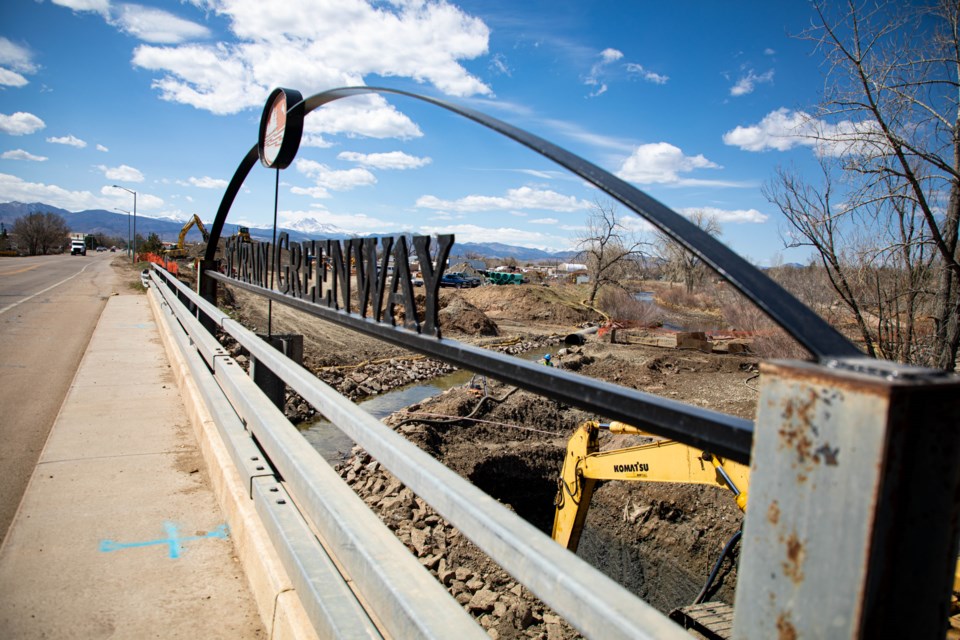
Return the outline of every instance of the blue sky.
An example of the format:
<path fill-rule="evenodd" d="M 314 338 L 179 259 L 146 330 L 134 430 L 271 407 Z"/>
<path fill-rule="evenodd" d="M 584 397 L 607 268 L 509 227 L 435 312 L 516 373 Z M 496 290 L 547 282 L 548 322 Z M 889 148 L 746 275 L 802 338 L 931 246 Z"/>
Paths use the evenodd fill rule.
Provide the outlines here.
<path fill-rule="evenodd" d="M 256 139 L 263 102 L 277 85 L 295 89 L 308 96 L 330 88 L 365 84 L 413 91 L 468 106 L 535 133 L 603 167 L 684 214 L 701 209 L 721 221 L 723 241 L 753 262 L 805 261 L 807 254 L 782 248 L 780 214 L 760 193 L 778 165 L 812 170 L 816 154 L 801 136 L 803 116 L 818 102 L 825 71 L 810 42 L 793 37 L 809 25 L 813 12 L 805 2 L 651 2 L 477 1 L 444 3 L 422 0 L 370 3 L 359 0 L 191 0 L 134 4 L 97 0 L 8 0 L 0 9 L 0 201 L 43 202 L 70 210 L 133 208 L 132 195 L 110 185 L 136 190 L 138 216 L 212 219 L 229 178 Z M 281 226 L 329 225 L 354 233 L 455 233 L 459 242 L 500 242 L 552 250 L 572 248 L 598 193 L 547 160 L 471 122 L 410 99 L 373 97 L 344 99 L 310 114 L 297 160 L 280 175 L 278 215 Z M 275 172 L 257 165 L 231 211 L 230 223 L 272 225 Z M 639 233 L 645 226 L 624 208 L 619 209 Z"/>

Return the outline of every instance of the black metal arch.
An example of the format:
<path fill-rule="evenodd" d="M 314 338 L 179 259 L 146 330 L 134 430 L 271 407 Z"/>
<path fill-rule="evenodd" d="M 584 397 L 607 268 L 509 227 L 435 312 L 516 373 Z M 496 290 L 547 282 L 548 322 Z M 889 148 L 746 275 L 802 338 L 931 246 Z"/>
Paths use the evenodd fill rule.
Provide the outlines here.
<path fill-rule="evenodd" d="M 318 93 L 304 100 L 306 114 L 319 107 L 339 99 L 364 94 L 389 94 L 408 97 L 437 106 L 467 118 L 518 142 L 579 176 L 644 218 L 711 267 L 821 361 L 834 358 L 855 357 L 864 355 L 838 331 L 771 279 L 726 246 L 682 216 L 645 193 L 594 164 L 531 133 L 475 110 L 430 97 L 395 89 L 366 86 L 338 88 Z M 205 258 L 212 261 L 228 213 L 238 192 L 258 157 L 257 148 L 255 144 L 241 162 L 225 192 L 212 227 Z"/>

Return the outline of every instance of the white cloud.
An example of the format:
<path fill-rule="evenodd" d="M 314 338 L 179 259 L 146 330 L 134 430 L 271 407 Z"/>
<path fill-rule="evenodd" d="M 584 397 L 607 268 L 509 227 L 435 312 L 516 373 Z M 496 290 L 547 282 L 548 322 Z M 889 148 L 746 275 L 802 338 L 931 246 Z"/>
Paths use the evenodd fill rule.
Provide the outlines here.
<path fill-rule="evenodd" d="M 557 176 L 558 172 L 543 171 L 539 170 L 531 169 L 519 169 L 518 172 L 526 174 L 537 178 L 546 179 L 551 179 Z"/>
<path fill-rule="evenodd" d="M 507 64 L 505 56 L 500 53 L 497 53 L 491 57 L 489 67 L 493 73 L 500 75 L 511 76 L 511 71 Z"/>
<path fill-rule="evenodd" d="M 332 142 L 328 141 L 319 134 L 313 134 L 305 132 L 302 137 L 300 147 L 306 147 L 329 148 L 334 146 Z"/>
<path fill-rule="evenodd" d="M 626 68 L 629 73 L 634 73 L 640 75 L 643 79 L 656 84 L 665 84 L 669 81 L 669 77 L 645 69 L 642 65 L 635 63 L 627 63 Z"/>
<path fill-rule="evenodd" d="M 135 4 L 123 4 L 118 7 L 117 14 L 112 21 L 123 31 L 145 42 L 164 44 L 178 44 L 188 40 L 205 39 L 211 34 L 207 28 L 199 24 L 186 20 L 163 10 Z"/>
<path fill-rule="evenodd" d="M 542 119 L 541 122 L 549 126 L 559 134 L 589 145 L 608 150 L 624 153 L 630 153 L 634 150 L 635 146 L 620 137 L 596 134 L 586 130 L 579 124 L 553 119 Z"/>
<path fill-rule="evenodd" d="M 601 52 L 599 61 L 595 62 L 583 82 L 588 86 L 597 87 L 594 91 L 590 93 L 588 97 L 595 97 L 607 92 L 609 88 L 605 78 L 615 73 L 610 70 L 610 65 L 623 59 L 624 55 L 620 50 L 609 48 Z M 645 80 L 657 84 L 665 84 L 669 79 L 668 77 L 645 69 L 641 64 L 630 62 L 622 66 L 630 74 L 636 74 Z"/>
<path fill-rule="evenodd" d="M 225 189 L 228 185 L 228 180 L 216 179 L 206 176 L 199 178 L 195 177 L 191 177 L 187 180 L 191 185 L 199 188 L 210 189 Z"/>
<path fill-rule="evenodd" d="M 296 195 L 305 195 L 317 199 L 331 198 L 331 195 L 327 189 L 320 187 L 313 187 L 307 188 L 295 186 L 290 188 L 290 192 Z"/>
<path fill-rule="evenodd" d="M 32 60 L 32 54 L 30 50 L 11 41 L 4 37 L 0 37 L 0 66 L 7 68 L 15 72 L 31 74 L 37 72 L 37 67 Z"/>
<path fill-rule="evenodd" d="M 125 165 L 121 165 L 118 167 L 108 167 L 104 165 L 97 165 L 96 168 L 103 172 L 105 177 L 111 180 L 129 182 L 135 182 L 139 183 L 144 181 L 144 176 L 140 171 L 132 167 Z"/>
<path fill-rule="evenodd" d="M 531 225 L 532 224 L 555 225 L 559 223 L 559 220 L 555 218 L 551 218 L 547 217 L 548 218 L 543 218 L 533 219 L 529 221 Z"/>
<path fill-rule="evenodd" d="M 0 67 L 0 85 L 6 86 L 19 87 L 25 86 L 28 82 L 24 76 L 18 73 Z"/>
<path fill-rule="evenodd" d="M 46 161 L 48 157 L 34 155 L 22 149 L 16 149 L 7 151 L 0 155 L 1 159 L 17 160 L 34 161 L 39 162 Z"/>
<path fill-rule="evenodd" d="M 76 148 L 84 148 L 88 145 L 86 142 L 72 135 L 66 135 L 68 136 L 56 137 L 49 137 L 45 140 L 50 143 L 66 145 L 67 146 L 72 146 Z"/>
<path fill-rule="evenodd" d="M 235 54 L 236 48 L 220 44 L 214 47 L 191 45 L 161 48 L 142 45 L 133 52 L 133 64 L 146 69 L 167 72 L 164 76 L 153 81 L 152 86 L 160 91 L 161 98 L 173 102 L 187 104 L 219 115 L 236 113 L 244 109 L 262 105 L 270 93 L 265 85 L 253 85 L 250 75 L 251 70 L 248 64 Z"/>
<path fill-rule="evenodd" d="M 431 159 L 427 157 L 422 158 L 413 156 L 400 151 L 367 154 L 345 151 L 337 155 L 338 159 L 346 160 L 377 169 L 391 169 L 400 170 L 420 168 L 431 163 Z"/>
<path fill-rule="evenodd" d="M 768 114 L 756 125 L 738 126 L 723 135 L 724 143 L 748 151 L 759 151 L 772 150 L 784 151 L 800 146 L 812 147 L 818 155 L 838 156 L 868 152 L 870 145 L 884 147 L 882 134 L 875 123 L 844 120 L 836 123 L 830 123 L 816 118 L 804 112 L 781 108 Z"/>
<path fill-rule="evenodd" d="M 738 126 L 723 135 L 724 144 L 750 151 L 760 151 L 770 149 L 784 151 L 800 145 L 810 146 L 814 142 L 809 136 L 815 130 L 809 125 L 813 119 L 810 115 L 799 111 L 791 111 L 785 108 L 781 108 L 768 114 L 756 125 Z"/>
<path fill-rule="evenodd" d="M 730 95 L 735 96 L 745 95 L 753 92 L 757 83 L 769 83 L 773 81 L 774 74 L 774 70 L 772 69 L 760 75 L 755 74 L 754 70 L 750 69 L 745 76 L 741 77 L 730 90 Z"/>
<path fill-rule="evenodd" d="M 744 209 L 730 210 L 711 207 L 678 208 L 678 212 L 688 217 L 692 216 L 696 213 L 701 212 L 721 223 L 765 223 L 770 217 L 754 209 Z"/>
<path fill-rule="evenodd" d="M 471 60 L 487 53 L 489 30 L 481 20 L 444 1 L 386 2 L 306 0 L 295 2 L 267 3 L 256 0 L 206 0 L 195 4 L 225 19 L 238 42 L 164 47 L 141 45 L 134 53 L 134 65 L 160 73 L 153 85 L 165 100 L 184 103 L 222 115 L 261 106 L 273 86 L 284 86 L 313 88 L 361 85 L 365 75 L 410 78 L 420 83 L 428 83 L 451 96 L 491 95 L 489 87 L 462 67 L 460 60 Z M 386 109 L 382 102 L 376 108 L 363 109 L 368 113 Z M 396 114 L 381 114 L 381 120 L 396 119 Z M 393 132 L 396 123 L 381 122 L 387 129 Z M 349 128 L 345 130 L 368 135 L 364 126 L 359 131 Z M 335 131 L 319 128 L 312 133 Z"/>
<path fill-rule="evenodd" d="M 683 182 L 679 174 L 705 168 L 716 169 L 721 167 L 710 161 L 701 154 L 694 156 L 687 156 L 677 147 L 665 142 L 640 145 L 622 164 L 616 175 L 625 180 L 639 184 L 667 184 Z"/>
<path fill-rule="evenodd" d="M 42 129 L 46 126 L 43 120 L 33 114 L 25 112 L 17 112 L 10 115 L 0 114 L 0 132 L 16 136 L 31 134 Z"/>
<path fill-rule="evenodd" d="M 376 178 L 369 170 L 362 168 L 356 168 L 345 170 L 334 170 L 324 164 L 311 160 L 302 159 L 295 162 L 296 170 L 314 180 L 318 187 L 338 191 L 344 191 L 353 189 L 357 187 L 376 184 Z"/>
<path fill-rule="evenodd" d="M 106 208 L 120 207 L 126 210 L 130 208 L 130 194 L 122 189 L 110 185 L 106 185 L 101 188 L 100 193 L 104 196 L 110 199 L 108 205 L 100 205 Z M 162 210 L 165 204 L 163 199 L 150 194 L 138 191 L 136 199 L 137 209 L 138 216 L 141 211 L 147 211 Z"/>
<path fill-rule="evenodd" d="M 607 64 L 622 59 L 624 55 L 621 51 L 611 48 L 607 48 L 601 52 L 601 56 L 603 63 Z"/>
<path fill-rule="evenodd" d="M 106 15 L 110 7 L 110 0 L 52 0 L 53 4 L 69 8 L 75 11 L 91 11 Z"/>
<path fill-rule="evenodd" d="M 605 73 L 605 68 L 612 63 L 622 58 L 624 54 L 620 51 L 612 48 L 607 48 L 600 53 L 600 60 L 593 65 L 588 75 L 584 80 L 584 85 L 597 87 L 594 91 L 589 94 L 589 97 L 596 97 L 605 93 L 608 89 L 607 84 L 601 80 L 601 76 Z"/>
<path fill-rule="evenodd" d="M 89 191 L 70 191 L 55 185 L 27 182 L 16 176 L 0 173 L 0 201 L 43 202 L 57 207 L 75 211 L 103 206 L 102 202 Z"/>
<path fill-rule="evenodd" d="M 457 242 L 496 242 L 550 251 L 562 250 L 571 248 L 571 239 L 566 236 L 556 236 L 534 231 L 526 231 L 514 228 L 504 227 L 484 227 L 472 224 L 456 224 L 444 226 L 420 226 L 419 232 L 425 234 L 455 234 Z"/>
<path fill-rule="evenodd" d="M 327 133 L 332 134 L 360 135 L 379 139 L 388 138 L 408 139 L 423 136 L 421 130 L 405 115 L 399 112 L 380 95 L 368 95 L 349 98 L 326 105 L 310 113 L 305 120 L 304 131 L 306 135 Z M 330 146 L 325 144 L 315 146 Z"/>
<path fill-rule="evenodd" d="M 100 208 L 110 210 L 116 207 L 130 209 L 130 196 L 125 192 L 106 186 L 101 189 L 100 196 L 87 191 L 71 191 L 55 185 L 36 182 L 27 182 L 16 176 L 0 173 L 0 201 L 41 202 L 72 211 L 77 211 Z M 138 194 L 138 209 L 151 210 L 163 208 L 163 199 L 147 194 Z"/>
<path fill-rule="evenodd" d="M 382 233 L 386 229 L 394 227 L 395 223 L 368 216 L 362 213 L 334 213 L 324 209 L 320 210 L 302 211 L 296 210 L 278 211 L 278 225 L 286 227 L 294 226 L 301 221 L 316 222 L 337 227 L 348 233 L 363 234 L 374 232 Z"/>
<path fill-rule="evenodd" d="M 492 196 L 472 195 L 453 201 L 440 199 L 431 195 L 424 195 L 417 199 L 416 206 L 431 209 L 464 212 L 519 209 L 532 209 L 570 212 L 589 208 L 589 202 L 548 190 L 539 190 L 528 187 L 521 187 L 507 191 L 507 196 Z"/>
<path fill-rule="evenodd" d="M 109 150 L 108 148 L 101 144 L 97 144 L 96 146 L 96 150 L 102 152 L 108 152 Z"/>

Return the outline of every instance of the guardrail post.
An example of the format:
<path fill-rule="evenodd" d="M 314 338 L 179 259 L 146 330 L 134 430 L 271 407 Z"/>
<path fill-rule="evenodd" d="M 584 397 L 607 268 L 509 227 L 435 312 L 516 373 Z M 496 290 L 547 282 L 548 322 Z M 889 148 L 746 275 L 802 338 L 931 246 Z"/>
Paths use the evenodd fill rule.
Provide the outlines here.
<path fill-rule="evenodd" d="M 900 367 L 892 363 L 855 359 L 836 368 L 801 362 L 773 362 L 762 365 L 762 387 L 753 446 L 750 497 L 745 524 L 735 606 L 734 638 L 872 638 L 877 637 L 944 638 L 957 556 L 960 468 L 960 378 L 928 370 Z"/>
<path fill-rule="evenodd" d="M 286 385 L 284 381 L 268 368 L 257 361 L 256 357 L 250 355 L 250 375 L 255 383 L 280 410 L 284 411 Z M 302 364 L 303 358 L 303 335 L 297 334 L 274 334 L 270 336 L 258 334 L 258 336 L 298 364 Z"/>
<path fill-rule="evenodd" d="M 217 271 L 219 267 L 219 261 L 202 259 L 198 262 L 197 285 L 197 293 L 204 299 L 214 305 L 217 305 L 217 280 L 206 276 L 206 270 Z M 217 327 L 216 322 L 204 314 L 199 314 L 199 319 L 203 327 L 209 332 L 214 335 Z"/>

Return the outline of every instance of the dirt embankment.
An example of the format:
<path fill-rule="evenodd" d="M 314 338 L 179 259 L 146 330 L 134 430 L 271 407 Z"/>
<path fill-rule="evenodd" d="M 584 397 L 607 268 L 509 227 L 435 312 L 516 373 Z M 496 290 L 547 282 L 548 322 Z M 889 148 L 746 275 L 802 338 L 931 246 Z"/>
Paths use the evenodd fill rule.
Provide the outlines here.
<path fill-rule="evenodd" d="M 575 291 L 533 286 L 486 286 L 471 290 L 441 291 L 444 336 L 492 348 L 551 350 L 556 363 L 581 374 L 749 419 L 755 412 L 757 363 L 754 357 L 601 342 L 594 335 L 582 346 L 560 349 L 560 337 L 598 317 L 579 302 Z M 458 387 L 392 415 L 386 421 L 413 442 L 550 535 L 558 474 L 568 439 L 583 420 L 605 418 L 489 380 L 483 390 Z M 664 612 L 693 602 L 727 541 L 740 528 L 741 516 L 730 493 L 717 488 L 656 483 L 605 482 L 596 490 L 577 554 Z M 578 634 L 517 583 L 364 452 L 358 449 L 340 467 L 341 475 L 494 638 L 574 638 Z M 275 303 L 271 322 L 274 333 L 295 332 L 305 335 L 305 364 L 324 380 L 355 399 L 443 372 L 444 366 Z M 236 314 L 261 333 L 266 329 L 266 310 L 240 291 L 236 293 Z M 718 579 L 708 598 L 732 602 L 736 555 L 724 561 Z M 601 436 L 601 448 L 619 448 L 639 442 L 634 436 Z M 297 398 L 291 400 L 287 415 L 297 415 Z"/>

